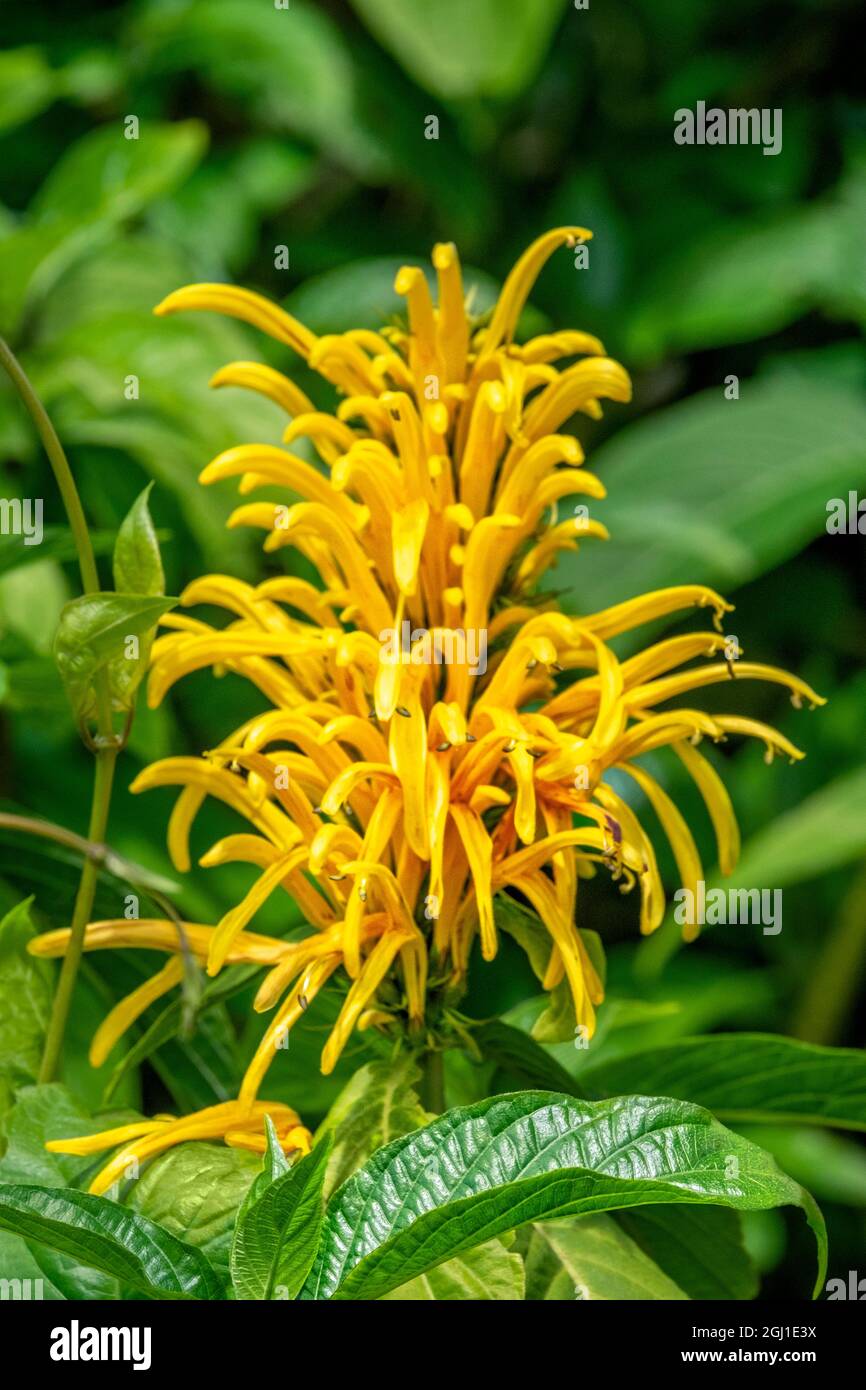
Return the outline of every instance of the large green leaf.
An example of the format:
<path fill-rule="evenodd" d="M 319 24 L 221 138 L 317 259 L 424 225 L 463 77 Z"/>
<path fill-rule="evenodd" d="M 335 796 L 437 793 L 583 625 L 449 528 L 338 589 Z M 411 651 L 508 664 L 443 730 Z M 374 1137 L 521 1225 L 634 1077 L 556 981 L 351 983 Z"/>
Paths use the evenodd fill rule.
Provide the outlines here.
<path fill-rule="evenodd" d="M 768 1034 L 728 1034 L 687 1039 L 589 1067 L 581 1073 L 581 1080 L 588 1093 L 596 1096 L 627 1093 L 639 1085 L 652 1092 L 700 1103 L 728 1122 L 805 1122 L 866 1131 L 866 1051 L 819 1046 Z"/>
<path fill-rule="evenodd" d="M 660 1203 L 715 1204 L 756 1211 L 788 1204 L 802 1207 L 819 1243 L 819 1286 L 826 1262 L 826 1237 L 822 1218 L 810 1195 L 779 1170 L 768 1154 L 726 1129 L 705 1109 L 676 1100 L 633 1095 L 592 1104 L 557 1094 L 530 1091 L 485 1101 L 446 1113 L 426 1128 L 398 1140 L 378 1152 L 330 1201 L 319 1255 L 302 1295 L 308 1298 L 374 1298 L 483 1241 L 532 1221 Z"/>
<path fill-rule="evenodd" d="M 420 1072 L 409 1054 L 402 1054 L 392 1061 L 368 1063 L 357 1071 L 335 1101 L 318 1131 L 319 1139 L 329 1134 L 333 1136 L 333 1146 L 328 1165 L 324 1191 L 327 1197 L 358 1169 L 379 1148 L 399 1137 L 424 1125 L 428 1117 L 419 1100 L 416 1088 L 420 1080 Z"/>
<path fill-rule="evenodd" d="M 739 400 L 725 400 L 721 385 L 628 426 L 593 454 L 592 463 L 610 493 L 606 500 L 592 505 L 592 514 L 608 526 L 612 540 L 593 546 L 591 562 L 583 555 L 565 557 L 552 577 L 557 587 L 574 585 L 580 605 L 594 609 L 623 601 L 647 590 L 682 583 L 705 583 L 729 590 L 755 578 L 796 553 L 807 542 L 825 531 L 827 498 L 843 497 L 866 481 L 866 407 L 861 394 L 815 379 L 806 390 L 802 382 L 786 379 L 741 381 Z"/>
<path fill-rule="evenodd" d="M 324 1217 L 323 1188 L 331 1142 L 326 1138 L 308 1155 L 270 1182 L 261 1195 L 241 1212 L 232 1244 L 230 1265 L 233 1287 L 238 1298 L 248 1300 L 294 1299 L 306 1280 L 316 1255 Z"/>
<path fill-rule="evenodd" d="M 259 1165 L 256 1156 L 244 1150 L 221 1145 L 196 1142 L 177 1146 L 151 1163 L 132 1186 L 126 1203 L 130 1210 L 153 1221 L 186 1243 L 200 1249 L 214 1268 L 227 1277 L 231 1237 L 238 1209 L 255 1178 Z"/>
<path fill-rule="evenodd" d="M 484 95 L 506 98 L 516 95 L 532 80 L 542 59 L 566 0 L 534 0 L 530 5 L 517 0 L 428 0 L 420 7 L 411 0 L 352 0 L 355 8 L 379 41 L 389 50 L 416 81 L 434 94 L 448 98 L 468 98 Z"/>
<path fill-rule="evenodd" d="M 612 1217 L 602 1215 L 541 1222 L 532 1227 L 526 1258 L 527 1298 L 534 1301 L 571 1300 L 684 1300 L 687 1296 L 625 1233 Z"/>
<path fill-rule="evenodd" d="M 27 945 L 36 933 L 30 918 L 31 898 L 11 910 L 0 922 L 0 1076 L 17 1086 L 36 1079 L 51 1004 L 53 973 L 50 966 L 27 953 Z"/>
<path fill-rule="evenodd" d="M 220 1299 L 223 1286 L 202 1252 L 182 1242 L 156 1224 L 103 1197 L 71 1190 L 0 1183 L 0 1228 L 39 1243 L 111 1275 L 149 1297 L 167 1299 Z"/>

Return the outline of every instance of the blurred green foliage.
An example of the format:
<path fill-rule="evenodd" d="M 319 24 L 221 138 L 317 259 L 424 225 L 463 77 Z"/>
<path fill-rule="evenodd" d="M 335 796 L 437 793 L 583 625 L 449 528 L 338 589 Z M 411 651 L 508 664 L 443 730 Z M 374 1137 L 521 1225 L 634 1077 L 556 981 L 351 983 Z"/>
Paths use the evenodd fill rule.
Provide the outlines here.
<path fill-rule="evenodd" d="M 686 581 L 715 583 L 738 602 L 729 624 L 750 657 L 795 669 L 831 699 L 820 715 L 794 711 L 775 687 L 724 688 L 705 701 L 773 722 L 810 755 L 803 765 L 765 769 L 756 746 L 724 749 L 725 774 L 745 833 L 744 873 L 785 889 L 784 931 L 777 937 L 719 931 L 665 966 L 656 943 L 634 947 L 634 905 L 599 880 L 584 900 L 609 949 L 611 1001 L 603 1028 L 646 1030 L 650 1041 L 734 1023 L 851 1045 L 862 1042 L 863 886 L 866 816 L 863 537 L 826 535 L 826 502 L 866 488 L 866 103 L 845 60 L 856 47 L 856 0 L 595 0 L 583 11 L 564 0 L 289 0 L 131 0 L 113 7 L 43 0 L 6 14 L 0 70 L 0 329 L 23 360 L 69 451 L 105 571 L 118 524 L 149 481 L 170 594 L 211 569 L 248 577 L 274 570 L 248 533 L 224 530 L 233 488 L 200 488 L 196 475 L 217 451 L 243 441 L 279 442 L 279 411 L 240 391 L 209 391 L 212 372 L 232 358 L 263 358 L 288 370 L 325 405 L 330 398 L 272 343 L 213 315 L 154 320 L 152 305 L 187 281 L 231 279 L 275 296 L 318 332 L 381 322 L 399 311 L 392 275 L 406 261 L 421 263 L 437 238 L 457 241 L 481 310 L 524 245 L 549 226 L 572 221 L 594 229 L 586 271 L 560 252 L 533 294 L 534 325 L 578 326 L 598 334 L 635 377 L 634 403 L 575 426 L 611 496 L 595 510 L 614 538 L 564 559 L 552 578 L 567 607 L 600 607 L 655 586 Z M 2 495 L 45 498 L 45 543 L 28 551 L 0 536 L 0 795 L 4 804 L 84 830 L 90 773 L 49 654 L 59 610 L 78 590 L 61 507 L 28 421 L 5 382 L 0 382 Z M 162 709 L 139 709 L 111 814 L 112 845 L 152 870 L 172 874 L 163 846 L 170 794 L 134 800 L 125 790 L 139 766 L 169 752 L 200 752 L 256 708 L 245 683 L 199 675 L 182 683 Z M 153 1064 L 178 1105 L 201 1104 L 230 1091 L 244 1046 L 233 1026 L 245 995 L 218 1002 L 193 1042 L 162 1047 Z M 77 876 L 75 856 L 0 833 L 0 910 L 32 891 L 40 923 L 66 923 Z M 696 103 L 783 108 L 783 151 L 769 158 L 757 146 L 685 147 L 673 143 L 673 111 Z M 824 1187 L 854 1202 L 863 1235 L 863 1153 L 853 1145 L 817 1154 L 791 1130 L 791 1163 L 824 1167 Z M 191 875 L 174 900 L 189 919 L 215 921 L 251 878 L 249 869 L 230 867 Z M 479 1015 L 519 1003 L 534 987 L 509 947 L 474 980 L 470 1006 Z M 140 978 L 133 960 L 88 961 L 76 1027 Z M 663 757 L 656 770 L 687 812 L 710 867 L 713 839 L 694 792 Z M 293 1078 L 314 1058 L 326 1020 L 311 1018 L 292 1041 Z M 227 812 L 206 806 L 195 842 L 202 849 L 228 826 Z M 103 874 L 96 908 L 116 916 L 121 886 Z M 285 931 L 295 922 L 275 900 L 260 916 L 263 927 Z M 840 1269 L 852 1230 L 829 1208 Z M 313 1109 L 325 1109 L 334 1088 L 317 1077 Z M 739 400 L 725 398 L 727 377 L 739 378 Z M 439 139 L 424 138 L 428 117 L 438 117 Z"/>

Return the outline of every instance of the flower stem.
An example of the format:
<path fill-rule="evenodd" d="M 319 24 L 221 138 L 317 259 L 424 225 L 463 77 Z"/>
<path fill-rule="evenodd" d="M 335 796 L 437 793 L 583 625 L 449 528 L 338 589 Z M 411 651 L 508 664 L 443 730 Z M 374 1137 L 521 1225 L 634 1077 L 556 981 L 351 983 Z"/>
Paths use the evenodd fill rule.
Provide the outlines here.
<path fill-rule="evenodd" d="M 85 930 L 91 914 L 96 884 L 97 862 L 89 856 L 84 862 L 75 902 L 68 947 L 64 957 L 55 995 L 38 1079 L 41 1084 L 52 1081 L 56 1074 L 84 944 Z M 109 743 L 98 748 L 95 757 L 95 772 L 88 837 L 93 842 L 103 841 L 106 830 L 114 771 L 118 750 L 117 746 Z"/>
<path fill-rule="evenodd" d="M 440 1115 L 445 1109 L 445 1092 L 444 1051 L 437 1049 L 429 1049 L 424 1056 L 421 1089 L 421 1101 L 426 1111 Z"/>
<path fill-rule="evenodd" d="M 65 508 L 77 553 L 84 595 L 100 592 L 100 586 L 94 553 L 83 508 L 73 474 L 59 438 L 44 407 L 17 358 L 4 339 L 0 336 L 0 361 L 31 418 L 45 449 Z M 84 943 L 85 929 L 92 909 L 98 864 L 89 856 L 84 861 L 75 903 L 68 948 L 63 963 L 54 999 L 39 1076 L 39 1082 L 51 1081 L 56 1073 Z M 114 770 L 120 742 L 114 734 L 110 688 L 106 672 L 100 670 L 94 679 L 98 736 L 94 744 L 96 764 L 91 804 L 89 838 L 93 842 L 103 842 L 106 832 Z"/>

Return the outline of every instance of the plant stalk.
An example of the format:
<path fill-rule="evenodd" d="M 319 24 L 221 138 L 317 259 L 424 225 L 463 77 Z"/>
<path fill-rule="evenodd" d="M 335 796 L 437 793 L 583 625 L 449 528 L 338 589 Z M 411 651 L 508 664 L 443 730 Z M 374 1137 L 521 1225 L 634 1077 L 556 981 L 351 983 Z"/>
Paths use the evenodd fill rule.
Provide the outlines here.
<path fill-rule="evenodd" d="M 84 944 L 85 930 L 91 914 L 96 886 L 97 864 L 94 858 L 88 856 L 84 861 L 76 897 L 68 946 L 64 957 L 56 990 L 38 1078 L 40 1084 L 52 1081 L 56 1074 Z M 95 772 L 88 837 L 93 842 L 103 841 L 106 831 L 114 772 L 118 751 L 115 744 L 104 744 L 95 754 Z"/>
<path fill-rule="evenodd" d="M 73 474 L 59 438 L 44 407 L 17 358 L 4 339 L 0 336 L 0 361 L 31 418 L 44 447 L 63 501 L 76 549 L 84 595 L 100 592 L 100 586 L 94 553 L 83 508 Z M 39 1082 L 53 1081 L 61 1052 L 84 942 L 85 931 L 92 907 L 95 890 L 97 866 L 93 858 L 87 856 L 84 861 L 73 913 L 69 944 L 62 966 L 54 999 L 39 1076 Z M 93 843 L 105 840 L 114 770 L 120 743 L 114 732 L 110 689 L 107 675 L 103 670 L 94 677 L 98 737 L 94 746 L 96 762 L 90 814 L 89 838 Z"/>
<path fill-rule="evenodd" d="M 425 1054 L 423 1064 L 421 1089 L 421 1100 L 425 1110 L 431 1113 L 440 1114 L 445 1110 L 445 1092 L 444 1051 L 437 1049 L 430 1049 Z"/>

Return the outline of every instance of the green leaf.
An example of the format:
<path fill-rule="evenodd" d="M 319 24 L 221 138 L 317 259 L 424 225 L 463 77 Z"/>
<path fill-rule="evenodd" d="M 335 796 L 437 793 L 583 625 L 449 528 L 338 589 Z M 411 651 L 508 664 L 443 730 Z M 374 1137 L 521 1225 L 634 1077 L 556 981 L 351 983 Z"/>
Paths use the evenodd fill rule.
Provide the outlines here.
<path fill-rule="evenodd" d="M 142 116 L 138 138 L 126 138 L 124 121 L 120 119 L 91 131 L 69 147 L 44 182 L 32 206 L 36 216 L 44 225 L 71 218 L 76 224 L 92 220 L 120 221 L 138 214 L 146 205 L 182 184 L 204 153 L 208 134 L 203 124 L 193 120 L 161 123 Z"/>
<path fill-rule="evenodd" d="M 506 99 L 515 96 L 531 82 L 540 65 L 565 5 L 565 0 L 535 0 L 528 5 L 519 0 L 436 0 L 427 0 L 421 8 L 411 0 L 352 0 L 355 9 L 381 44 L 391 52 L 414 80 L 435 95 L 453 99 L 489 96 Z"/>
<path fill-rule="evenodd" d="M 327 1137 L 307 1155 L 271 1183 L 257 1200 L 241 1213 L 234 1236 L 230 1261 L 232 1281 L 237 1298 L 247 1300 L 294 1299 L 307 1278 L 317 1251 L 324 1216 L 323 1189 L 331 1143 Z"/>
<path fill-rule="evenodd" d="M 54 89 L 54 76 L 40 49 L 32 47 L 7 50 L 0 55 L 0 131 L 8 130 L 31 119 L 52 102 Z"/>
<path fill-rule="evenodd" d="M 707 1110 L 675 1100 L 631 1095 L 593 1104 L 546 1092 L 523 1092 L 450 1111 L 428 1126 L 381 1149 L 330 1201 L 318 1257 L 302 1294 L 307 1298 L 374 1298 L 483 1241 L 532 1221 L 659 1203 L 714 1204 L 755 1211 L 786 1204 L 801 1206 L 817 1238 L 820 1288 L 826 1263 L 826 1235 L 822 1218 L 811 1196 L 777 1169 L 770 1155 L 723 1127 Z"/>
<path fill-rule="evenodd" d="M 164 594 L 164 575 L 157 536 L 147 504 L 154 483 L 150 483 L 136 499 L 118 530 L 113 559 L 113 576 L 116 591 L 125 593 L 151 596 Z"/>
<path fill-rule="evenodd" d="M 589 565 L 582 555 L 564 557 L 553 574 L 556 587 L 575 587 L 577 604 L 598 609 L 648 590 L 683 583 L 704 583 L 730 590 L 782 563 L 825 529 L 828 498 L 843 497 L 866 481 L 866 407 L 860 394 L 816 379 L 806 391 L 802 382 L 788 379 L 741 381 L 739 400 L 725 400 L 720 385 L 626 427 L 593 454 L 593 468 L 604 481 L 610 497 L 592 506 L 592 515 L 609 527 L 611 540 L 594 546 Z M 560 506 L 560 517 L 568 515 L 568 501 Z"/>
<path fill-rule="evenodd" d="M 126 1204 L 130 1210 L 150 1220 L 186 1243 L 201 1250 L 215 1270 L 227 1280 L 230 1245 L 238 1209 L 254 1182 L 259 1166 L 257 1157 L 247 1151 L 218 1144 L 195 1142 L 177 1146 L 155 1160 L 132 1185 Z"/>
<path fill-rule="evenodd" d="M 775 1035 L 752 1033 L 728 1033 L 713 1036 L 692 1038 L 585 1068 L 580 1078 L 588 1093 L 598 1096 L 625 1093 L 638 1084 L 653 1092 L 700 1103 L 728 1122 L 804 1122 L 866 1131 L 866 1051 L 818 1046 Z"/>
<path fill-rule="evenodd" d="M 743 1239 L 743 1219 L 738 1212 L 720 1207 L 659 1206 L 629 1209 L 618 1214 L 617 1221 L 636 1244 L 693 1300 L 745 1300 L 754 1298 L 758 1291 L 758 1276 Z"/>
<path fill-rule="evenodd" d="M 385 1301 L 523 1301 L 525 1294 L 524 1264 L 519 1254 L 511 1252 L 498 1240 L 493 1240 L 441 1265 L 382 1296 Z"/>
<path fill-rule="evenodd" d="M 53 972 L 50 965 L 27 953 L 27 944 L 37 934 L 30 917 L 31 897 L 11 910 L 0 922 L 0 1076 L 17 1086 L 36 1079 L 38 1072 L 53 992 Z"/>
<path fill-rule="evenodd" d="M 526 1258 L 527 1299 L 535 1301 L 590 1300 L 634 1301 L 639 1300 L 682 1300 L 688 1297 L 625 1233 L 613 1218 L 603 1215 L 536 1223 L 532 1228 Z"/>
<path fill-rule="evenodd" d="M 378 140 L 365 129 L 356 95 L 356 78 L 349 38 L 321 7 L 295 0 L 286 8 L 250 6 L 246 0 L 209 0 L 208 5 L 150 6 L 137 15 L 133 28 L 134 38 L 162 73 L 189 70 L 225 99 L 238 120 L 237 107 L 246 108 L 254 129 L 273 129 L 301 134 L 329 152 L 338 164 L 370 176 L 385 171 Z"/>
<path fill-rule="evenodd" d="M 421 1073 L 410 1056 L 404 1052 L 393 1061 L 368 1063 L 357 1071 L 334 1102 L 317 1133 L 317 1140 L 331 1134 L 333 1142 L 325 1184 L 325 1196 L 329 1196 L 382 1146 L 403 1135 L 424 1125 L 429 1117 L 420 1102 L 416 1089 Z"/>
<path fill-rule="evenodd" d="M 63 607 L 54 646 L 54 655 L 72 707 L 79 721 L 89 716 L 94 706 L 93 677 L 101 670 L 117 660 L 125 662 L 129 674 L 121 674 L 123 669 L 116 665 L 112 671 L 112 695 L 121 708 L 130 708 L 136 685 L 142 673 L 137 657 L 125 659 L 124 645 L 129 636 L 139 637 L 153 629 L 161 616 L 176 604 L 177 599 L 146 595 L 99 593 L 76 598 Z"/>
<path fill-rule="evenodd" d="M 499 1067 L 522 1084 L 560 1090 L 571 1095 L 582 1095 L 580 1089 L 564 1067 L 532 1037 L 500 1020 L 491 1020 L 471 1028 L 471 1036 L 485 1059 L 495 1061 Z"/>
<path fill-rule="evenodd" d="M 220 1299 L 223 1290 L 217 1275 L 201 1252 L 182 1242 L 152 1222 L 103 1197 L 71 1190 L 0 1183 L 0 1229 L 25 1237 L 111 1275 L 149 1297 L 164 1299 Z"/>

